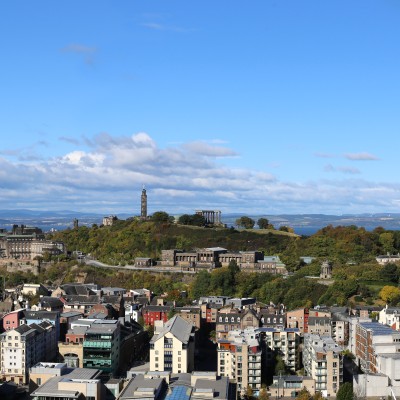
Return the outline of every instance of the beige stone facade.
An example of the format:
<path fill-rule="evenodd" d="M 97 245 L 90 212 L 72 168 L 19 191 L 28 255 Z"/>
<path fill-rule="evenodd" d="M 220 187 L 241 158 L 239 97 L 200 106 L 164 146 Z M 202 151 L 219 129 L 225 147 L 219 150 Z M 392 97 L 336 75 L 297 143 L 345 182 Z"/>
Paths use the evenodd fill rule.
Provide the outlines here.
<path fill-rule="evenodd" d="M 170 371 L 173 373 L 184 373 L 191 372 L 194 368 L 194 328 L 192 324 L 187 322 L 177 315 L 164 324 L 162 321 L 157 321 L 155 333 L 150 343 L 150 371 Z"/>
<path fill-rule="evenodd" d="M 342 348 L 336 344 L 332 338 L 309 334 L 304 335 L 303 363 L 306 374 L 315 380 L 315 387 L 316 391 L 320 391 L 324 397 L 331 396 L 335 396 L 340 386 L 343 382 L 343 367 Z"/>

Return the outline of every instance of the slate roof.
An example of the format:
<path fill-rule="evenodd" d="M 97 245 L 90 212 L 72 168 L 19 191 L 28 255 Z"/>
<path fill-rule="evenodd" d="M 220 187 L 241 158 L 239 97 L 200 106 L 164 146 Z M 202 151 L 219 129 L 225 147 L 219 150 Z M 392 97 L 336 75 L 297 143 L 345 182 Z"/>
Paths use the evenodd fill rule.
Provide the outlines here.
<path fill-rule="evenodd" d="M 23 316 L 25 319 L 34 320 L 41 320 L 46 319 L 51 320 L 55 320 L 59 317 L 59 313 L 54 311 L 39 310 L 37 311 L 36 311 L 27 310 L 23 311 Z"/>
<path fill-rule="evenodd" d="M 163 337 L 168 333 L 170 333 L 174 336 L 180 341 L 184 343 L 188 343 L 190 338 L 192 334 L 193 326 L 192 324 L 187 322 L 182 318 L 178 315 L 175 315 L 174 317 L 167 321 L 162 329 L 158 335 L 154 335 L 151 340 L 151 344 Z"/>
<path fill-rule="evenodd" d="M 66 300 L 67 304 L 74 303 L 74 304 L 78 303 L 85 304 L 96 304 L 100 303 L 100 299 L 99 296 L 95 295 L 86 296 L 78 295 L 66 295 L 62 297 Z"/>
<path fill-rule="evenodd" d="M 39 303 L 40 303 L 42 307 L 58 308 L 62 308 L 63 307 L 63 303 L 59 298 L 47 296 L 43 296 L 40 300 Z"/>
<path fill-rule="evenodd" d="M 93 295 L 96 293 L 86 286 L 81 284 L 73 284 L 69 283 L 71 284 L 66 284 L 61 286 L 67 295 L 80 295 L 84 296 Z"/>

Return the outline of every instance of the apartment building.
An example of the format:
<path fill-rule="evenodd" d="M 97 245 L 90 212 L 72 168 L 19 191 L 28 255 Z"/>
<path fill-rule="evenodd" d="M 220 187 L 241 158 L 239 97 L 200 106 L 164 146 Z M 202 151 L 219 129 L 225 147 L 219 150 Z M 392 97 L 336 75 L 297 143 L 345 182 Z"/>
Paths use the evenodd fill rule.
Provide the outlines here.
<path fill-rule="evenodd" d="M 237 388 L 238 392 L 244 392 L 250 386 L 256 395 L 257 395 L 261 387 L 262 361 L 262 350 L 260 344 L 259 334 L 255 328 L 248 328 L 243 330 L 230 331 L 227 337 L 218 340 L 218 362 L 217 371 L 218 375 L 229 377 L 232 381 L 237 383 Z"/>
<path fill-rule="evenodd" d="M 150 342 L 150 370 L 155 371 L 170 371 L 173 373 L 182 373 L 191 372 L 194 368 L 194 349 L 195 345 L 194 334 L 194 328 L 193 324 L 186 321 L 178 315 L 176 315 L 165 323 L 158 321 L 155 325 L 155 332 L 153 337 Z"/>
<path fill-rule="evenodd" d="M 281 356 L 285 364 L 290 370 L 294 372 L 300 368 L 300 364 L 301 362 L 298 350 L 301 339 L 299 329 L 295 328 L 273 329 L 275 328 L 260 328 L 255 331 L 259 334 L 261 342 L 265 351 L 265 359 L 267 368 L 272 366 L 277 355 Z"/>
<path fill-rule="evenodd" d="M 41 361 L 53 361 L 57 352 L 57 344 L 55 328 L 49 322 L 43 322 L 39 324 L 23 325 L 8 331 L 0 335 L 1 359 L 0 365 L 1 375 L 3 379 L 16 381 L 16 383 L 27 384 L 29 368 Z"/>
<path fill-rule="evenodd" d="M 343 367 L 342 348 L 330 337 L 326 337 L 314 334 L 304 334 L 303 364 L 306 375 L 312 377 L 315 381 L 315 390 L 321 392 L 324 397 L 331 396 L 335 396 L 339 388 L 343 381 Z"/>

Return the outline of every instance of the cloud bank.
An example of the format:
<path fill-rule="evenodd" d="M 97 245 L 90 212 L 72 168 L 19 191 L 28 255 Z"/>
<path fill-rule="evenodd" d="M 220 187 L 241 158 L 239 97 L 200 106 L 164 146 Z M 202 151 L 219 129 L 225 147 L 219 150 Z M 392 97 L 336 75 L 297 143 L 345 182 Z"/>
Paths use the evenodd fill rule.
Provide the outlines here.
<path fill-rule="evenodd" d="M 360 172 L 357 168 L 328 166 L 325 170 L 339 170 L 346 179 L 293 182 L 286 182 L 266 171 L 228 167 L 224 159 L 238 156 L 237 152 L 218 141 L 206 142 L 199 141 L 172 145 L 162 149 L 148 133 L 141 132 L 130 136 L 113 136 L 105 132 L 76 142 L 70 138 L 59 138 L 77 146 L 75 150 L 55 158 L 26 161 L 9 157 L 4 152 L 0 157 L 0 199 L 3 208 L 18 208 L 88 211 L 99 212 L 107 214 L 126 212 L 135 215 L 139 213 L 139 199 L 142 185 L 146 185 L 149 198 L 149 211 L 164 210 L 171 213 L 193 212 L 197 208 L 219 209 L 224 212 L 275 213 L 302 213 L 391 212 L 397 210 L 400 197 L 400 184 L 377 183 L 354 178 Z"/>

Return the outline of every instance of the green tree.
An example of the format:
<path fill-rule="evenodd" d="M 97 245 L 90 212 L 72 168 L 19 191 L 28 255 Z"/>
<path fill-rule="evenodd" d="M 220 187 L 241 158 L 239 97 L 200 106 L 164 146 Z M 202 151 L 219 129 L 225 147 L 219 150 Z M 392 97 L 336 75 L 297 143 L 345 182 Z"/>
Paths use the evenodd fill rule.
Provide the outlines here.
<path fill-rule="evenodd" d="M 261 229 L 268 229 L 269 227 L 269 220 L 265 218 L 259 218 L 257 222 L 257 224 L 260 230 Z"/>
<path fill-rule="evenodd" d="M 286 370 L 286 367 L 282 357 L 279 355 L 277 355 L 276 358 L 275 366 L 274 371 L 275 369 L 275 375 L 284 374 Z"/>
<path fill-rule="evenodd" d="M 251 229 L 254 227 L 255 223 L 255 222 L 252 218 L 245 216 L 241 216 L 243 217 L 237 218 L 235 222 L 238 227 L 241 227 L 247 229 Z"/>
<path fill-rule="evenodd" d="M 188 214 L 182 214 L 178 219 L 178 224 L 183 225 L 190 225 L 191 221 L 191 216 Z"/>
<path fill-rule="evenodd" d="M 379 242 L 382 246 L 383 252 L 386 253 L 392 253 L 394 250 L 394 238 L 392 233 L 390 232 L 384 232 L 379 235 Z"/>
<path fill-rule="evenodd" d="M 353 400 L 354 398 L 353 388 L 351 383 L 350 382 L 346 382 L 340 386 L 338 391 L 336 395 L 336 400 Z"/>
<path fill-rule="evenodd" d="M 381 272 L 381 276 L 383 281 L 397 283 L 399 282 L 399 273 L 396 264 L 391 263 L 387 263 L 383 268 Z"/>
<path fill-rule="evenodd" d="M 190 286 L 190 295 L 192 299 L 197 299 L 202 296 L 207 296 L 210 292 L 211 275 L 209 272 L 202 270 L 196 276 L 194 280 Z"/>
<path fill-rule="evenodd" d="M 151 219 L 152 221 L 158 223 L 163 223 L 174 222 L 170 219 L 172 218 L 173 220 L 174 218 L 170 216 L 167 212 L 163 211 L 155 211 L 151 217 Z"/>

